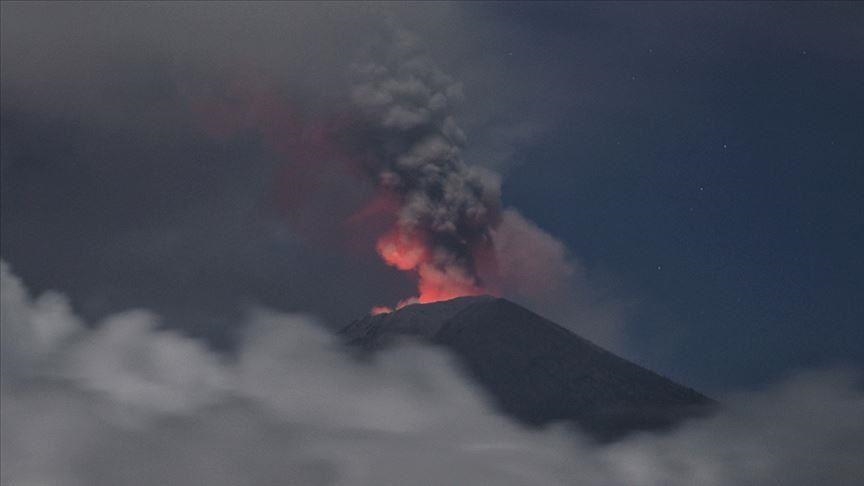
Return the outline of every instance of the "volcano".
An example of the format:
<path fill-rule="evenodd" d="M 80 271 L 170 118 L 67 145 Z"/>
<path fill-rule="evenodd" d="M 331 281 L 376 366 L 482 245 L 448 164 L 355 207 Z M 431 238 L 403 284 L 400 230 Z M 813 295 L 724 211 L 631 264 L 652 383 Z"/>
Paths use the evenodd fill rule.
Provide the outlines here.
<path fill-rule="evenodd" d="M 433 303 L 410 305 L 391 313 L 367 316 L 351 323 L 341 331 L 341 335 L 364 354 L 395 345 L 404 340 L 419 340 L 445 348 L 455 355 L 467 374 L 479 384 L 501 411 L 527 425 L 538 427 L 558 422 L 575 424 L 597 440 L 609 441 L 637 431 L 667 429 L 684 419 L 707 414 L 717 403 L 699 393 L 607 351 L 572 332 L 508 300 L 484 296 L 474 296 Z"/>

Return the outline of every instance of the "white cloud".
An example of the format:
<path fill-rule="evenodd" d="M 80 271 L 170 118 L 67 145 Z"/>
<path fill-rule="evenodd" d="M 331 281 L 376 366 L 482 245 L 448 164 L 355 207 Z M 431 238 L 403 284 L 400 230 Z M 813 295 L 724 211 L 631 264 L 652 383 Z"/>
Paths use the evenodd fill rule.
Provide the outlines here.
<path fill-rule="evenodd" d="M 645 434 L 606 446 L 596 446 L 562 429 L 528 431 L 490 410 L 482 394 L 460 376 L 447 354 L 416 345 L 386 353 L 371 363 L 354 362 L 336 340 L 309 317 L 261 311 L 252 316 L 244 344 L 236 357 L 227 359 L 174 332 L 159 330 L 154 316 L 137 310 L 113 316 L 94 328 L 84 327 L 55 294 L 48 320 L 39 299 L 31 300 L 21 282 L 2 266 L 2 339 L 3 347 L 1 483 L 85 485 L 116 484 L 370 484 L 597 484 L 602 485 L 853 484 L 864 472 L 859 459 L 864 453 L 864 394 L 849 374 L 814 371 L 762 392 L 729 396 L 725 411 L 712 418 L 693 421 L 669 434 Z"/>

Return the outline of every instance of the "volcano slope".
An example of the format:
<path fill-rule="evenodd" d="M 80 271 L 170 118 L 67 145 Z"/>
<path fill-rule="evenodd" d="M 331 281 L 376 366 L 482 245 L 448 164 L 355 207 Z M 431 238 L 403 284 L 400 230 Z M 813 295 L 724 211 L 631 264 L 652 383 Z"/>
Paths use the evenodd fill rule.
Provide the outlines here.
<path fill-rule="evenodd" d="M 364 317 L 353 322 L 341 330 L 342 337 L 366 354 L 393 345 L 404 339 L 419 340 L 441 346 L 453 353 L 467 373 L 480 385 L 503 412 L 528 425 L 541 426 L 556 422 L 574 423 L 599 441 L 610 441 L 636 431 L 665 429 L 684 419 L 709 413 L 717 403 L 697 392 L 615 355 L 566 329 L 518 305 L 504 299 L 482 296 L 459 298 L 443 302 L 410 305 L 391 313 Z"/>

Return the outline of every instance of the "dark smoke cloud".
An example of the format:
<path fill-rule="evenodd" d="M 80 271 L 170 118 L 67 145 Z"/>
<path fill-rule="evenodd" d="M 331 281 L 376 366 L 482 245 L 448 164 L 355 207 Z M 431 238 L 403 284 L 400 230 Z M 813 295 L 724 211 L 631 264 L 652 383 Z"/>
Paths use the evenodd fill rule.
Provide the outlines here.
<path fill-rule="evenodd" d="M 2 351 L 0 384 L 0 484 L 292 484 L 315 485 L 356 484 L 503 484 L 766 485 L 855 484 L 864 472 L 860 460 L 864 450 L 864 393 L 854 375 L 840 371 L 806 372 L 767 390 L 728 396 L 721 414 L 691 422 L 668 434 L 644 434 L 605 446 L 596 445 L 564 428 L 534 431 L 515 425 L 489 408 L 486 401 L 440 351 L 417 346 L 394 349 L 372 363 L 358 364 L 309 316 L 259 310 L 249 316 L 243 343 L 233 360 L 211 352 L 198 341 L 158 327 L 158 317 L 142 310 L 112 315 L 96 326 L 85 326 L 61 295 L 52 292 L 33 298 L 5 263 L 0 267 Z"/>
<path fill-rule="evenodd" d="M 419 296 L 400 302 L 431 301 L 459 296 L 486 293 L 500 294 L 533 307 L 601 344 L 620 349 L 626 305 L 606 296 L 562 243 L 511 208 L 502 209 L 500 176 L 477 161 L 466 162 L 462 156 L 469 141 L 456 120 L 463 97 L 463 85 L 439 69 L 429 57 L 417 36 L 399 27 L 391 27 L 381 46 L 372 47 L 368 61 L 353 63 L 352 100 L 366 118 L 360 138 L 378 186 L 396 195 L 394 227 L 378 240 L 378 251 L 387 263 L 402 270 L 417 272 Z"/>
<path fill-rule="evenodd" d="M 467 138 L 454 117 L 454 108 L 463 98 L 463 86 L 437 68 L 420 50 L 417 39 L 407 31 L 397 28 L 386 42 L 384 61 L 355 64 L 352 100 L 371 121 L 370 139 L 372 156 L 381 166 L 375 170 L 379 185 L 397 194 L 399 201 L 394 230 L 379 241 L 379 252 L 388 263 L 404 270 L 416 270 L 420 281 L 420 300 L 432 300 L 484 292 L 474 260 L 479 249 L 491 246 L 490 231 L 498 222 L 500 207 L 500 179 L 491 172 L 467 165 L 460 156 Z"/>

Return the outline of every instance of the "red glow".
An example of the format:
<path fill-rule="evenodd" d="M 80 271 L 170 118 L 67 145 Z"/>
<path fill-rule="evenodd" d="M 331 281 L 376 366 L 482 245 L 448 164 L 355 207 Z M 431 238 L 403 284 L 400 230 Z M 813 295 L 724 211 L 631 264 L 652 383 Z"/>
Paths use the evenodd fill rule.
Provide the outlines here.
<path fill-rule="evenodd" d="M 379 254 L 387 264 L 395 267 L 400 270 L 407 271 L 413 270 L 429 258 L 425 243 L 418 237 L 397 231 L 392 231 L 380 237 L 377 243 L 377 249 Z"/>
<path fill-rule="evenodd" d="M 380 216 L 383 217 L 392 217 L 398 210 L 399 206 L 399 202 L 393 194 L 379 190 L 379 192 L 365 205 L 356 211 L 348 218 L 347 222 L 352 225 L 368 224 L 370 220 Z"/>
<path fill-rule="evenodd" d="M 378 253 L 387 264 L 403 271 L 416 272 L 418 279 L 418 296 L 402 300 L 397 304 L 396 309 L 415 303 L 429 303 L 453 299 L 458 297 L 489 294 L 487 290 L 478 285 L 475 277 L 468 274 L 464 268 L 455 264 L 449 265 L 435 262 L 424 238 L 420 236 L 404 232 L 397 227 L 379 238 L 377 245 Z M 382 313 L 385 308 L 376 308 L 372 312 Z"/>
<path fill-rule="evenodd" d="M 389 307 L 385 306 L 376 306 L 371 309 L 370 314 L 374 316 L 377 315 L 383 314 L 387 314 L 393 312 L 393 309 Z"/>
<path fill-rule="evenodd" d="M 341 143 L 340 134 L 355 123 L 350 113 L 311 114 L 299 100 L 286 99 L 266 75 L 250 70 L 247 74 L 235 73 L 221 90 L 190 91 L 192 111 L 201 127 L 212 137 L 227 139 L 249 133 L 258 134 L 274 154 L 285 159 L 277 175 L 275 200 L 286 221 L 307 238 L 329 246 L 338 241 L 345 249 L 347 241 L 358 242 L 368 249 L 369 239 L 394 223 L 404 202 L 393 177 L 379 175 L 375 194 L 364 206 L 359 199 L 366 196 L 360 191 L 346 195 L 345 185 L 339 181 L 366 181 L 367 169 L 376 167 L 374 156 L 358 155 Z M 483 274 L 485 261 L 476 254 L 470 268 L 452 261 L 452 257 L 436 254 L 438 250 L 423 231 L 397 225 L 377 239 L 376 250 L 386 263 L 417 278 L 418 295 L 401 301 L 395 308 L 415 303 L 430 303 L 459 297 L 490 293 L 478 284 L 477 274 Z M 346 237 L 335 238 L 332 225 L 322 229 L 321 218 L 305 217 L 309 206 L 342 201 L 347 197 L 354 197 L 351 202 L 327 208 L 329 213 L 337 214 L 348 235 L 363 234 L 356 240 Z M 374 315 L 392 312 L 394 308 L 379 306 L 369 311 Z M 474 252 L 478 252 L 474 242 L 464 244 Z"/>
<path fill-rule="evenodd" d="M 474 279 L 464 273 L 461 268 L 457 267 L 446 268 L 442 270 L 430 265 L 422 265 L 418 272 L 420 279 L 418 285 L 419 294 L 418 303 L 427 303 L 453 299 L 459 297 L 485 294 L 485 290 L 477 286 Z"/>

